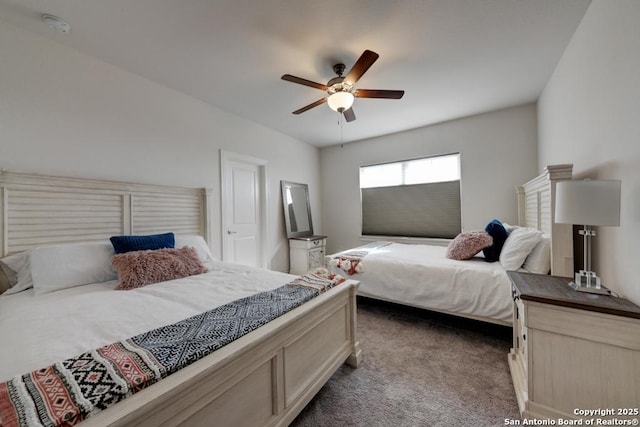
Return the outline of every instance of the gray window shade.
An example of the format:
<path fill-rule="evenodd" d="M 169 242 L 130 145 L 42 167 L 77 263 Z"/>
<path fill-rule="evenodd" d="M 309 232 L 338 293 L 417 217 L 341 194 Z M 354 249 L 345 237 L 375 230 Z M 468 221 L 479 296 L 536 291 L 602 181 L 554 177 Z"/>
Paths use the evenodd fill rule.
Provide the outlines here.
<path fill-rule="evenodd" d="M 386 187 L 362 188 L 362 235 L 378 235 L 439 238 L 452 238 L 461 232 L 460 180 L 455 181 Z"/>

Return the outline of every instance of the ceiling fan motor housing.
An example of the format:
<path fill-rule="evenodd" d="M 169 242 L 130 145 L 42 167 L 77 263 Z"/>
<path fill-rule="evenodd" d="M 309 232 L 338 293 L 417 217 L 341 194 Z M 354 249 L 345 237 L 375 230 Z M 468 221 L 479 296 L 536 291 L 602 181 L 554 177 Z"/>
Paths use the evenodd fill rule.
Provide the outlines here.
<path fill-rule="evenodd" d="M 342 75 L 347 67 L 343 63 L 338 63 L 333 66 L 333 70 L 338 76 L 328 81 L 327 86 L 327 91 L 330 95 L 337 92 L 353 92 L 354 86 L 344 82 L 344 78 Z"/>
<path fill-rule="evenodd" d="M 352 93 L 354 90 L 354 86 L 344 82 L 342 77 L 338 78 L 335 78 L 329 81 L 328 84 L 327 93 L 331 95 L 332 94 L 338 92 L 348 92 Z"/>

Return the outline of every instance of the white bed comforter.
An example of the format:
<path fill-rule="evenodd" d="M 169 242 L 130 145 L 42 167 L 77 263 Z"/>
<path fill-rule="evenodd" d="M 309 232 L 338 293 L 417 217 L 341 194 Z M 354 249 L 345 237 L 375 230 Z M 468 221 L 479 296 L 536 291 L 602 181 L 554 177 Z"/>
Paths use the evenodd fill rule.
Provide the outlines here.
<path fill-rule="evenodd" d="M 506 272 L 499 262 L 489 263 L 479 257 L 463 261 L 456 261 L 445 257 L 447 247 L 393 243 L 387 246 L 372 250 L 361 261 L 364 271 L 350 277 L 360 281 L 359 295 L 371 297 L 428 309 L 456 314 L 486 318 L 509 324 L 512 324 L 512 309 L 511 286 Z M 346 274 L 335 267 L 331 268 L 337 273 Z M 337 257 L 340 253 L 331 256 Z"/>
<path fill-rule="evenodd" d="M 117 281 L 81 286 L 36 296 L 31 289 L 14 295 L 0 296 L 0 383 L 11 378 L 77 355 L 89 350 L 130 337 L 161 326 L 167 325 L 252 294 L 277 288 L 291 281 L 296 276 L 262 269 L 214 261 L 212 270 L 204 274 L 156 284 L 128 291 L 114 291 Z"/>

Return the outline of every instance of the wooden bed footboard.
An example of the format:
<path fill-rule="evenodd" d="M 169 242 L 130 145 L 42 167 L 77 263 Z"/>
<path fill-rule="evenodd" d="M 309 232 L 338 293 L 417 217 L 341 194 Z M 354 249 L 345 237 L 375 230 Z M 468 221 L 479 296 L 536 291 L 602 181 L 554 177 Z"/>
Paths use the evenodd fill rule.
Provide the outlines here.
<path fill-rule="evenodd" d="M 343 362 L 357 368 L 361 358 L 361 351 L 356 336 L 356 293 L 358 282 L 350 280 L 233 342 L 195 363 L 84 421 L 81 426 L 169 426 L 178 425 L 201 426 L 286 426 L 293 420 L 339 367 Z"/>

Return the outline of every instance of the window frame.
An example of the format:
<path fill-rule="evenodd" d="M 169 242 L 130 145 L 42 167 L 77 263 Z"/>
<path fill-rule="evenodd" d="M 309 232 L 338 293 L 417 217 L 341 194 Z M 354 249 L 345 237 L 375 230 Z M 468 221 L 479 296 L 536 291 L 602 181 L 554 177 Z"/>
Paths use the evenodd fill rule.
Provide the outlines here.
<path fill-rule="evenodd" d="M 395 235 L 381 234 L 365 234 L 363 195 L 363 190 L 369 188 L 399 187 L 426 184 L 435 183 L 449 183 L 453 181 L 457 181 L 459 186 L 458 195 L 459 226 L 457 233 L 461 232 L 463 228 L 462 207 L 462 157 L 460 152 L 452 152 L 450 153 L 440 154 L 379 163 L 363 165 L 359 166 L 359 177 L 360 205 L 360 238 L 364 241 L 369 241 L 383 239 L 395 241 L 413 241 L 422 243 L 446 245 L 454 237 L 451 233 L 450 237 L 437 237 L 404 235 L 400 234 Z M 438 180 L 421 183 L 404 184 L 406 182 L 405 165 L 410 162 L 451 156 L 457 156 L 457 179 L 451 179 L 439 181 Z M 402 164 L 402 180 L 403 184 L 398 185 L 378 186 L 361 187 L 361 178 L 362 168 L 383 165 L 390 165 L 392 164 Z"/>

